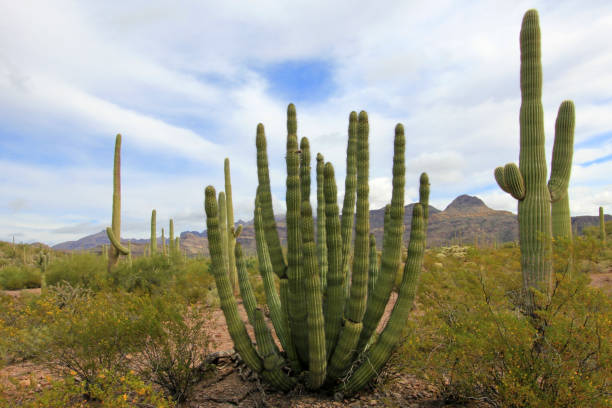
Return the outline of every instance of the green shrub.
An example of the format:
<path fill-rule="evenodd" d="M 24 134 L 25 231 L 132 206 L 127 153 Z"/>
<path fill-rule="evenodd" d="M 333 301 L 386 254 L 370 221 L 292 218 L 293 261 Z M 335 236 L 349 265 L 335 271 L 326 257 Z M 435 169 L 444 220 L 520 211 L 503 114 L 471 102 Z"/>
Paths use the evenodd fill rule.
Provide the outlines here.
<path fill-rule="evenodd" d="M 162 393 L 154 389 L 133 374 L 117 375 L 116 373 L 104 371 L 99 374 L 95 384 L 89 384 L 77 381 L 74 377 L 70 376 L 58 381 L 53 381 L 50 386 L 34 396 L 31 400 L 24 402 L 18 406 L 25 408 L 72 408 L 93 406 L 103 408 L 121 408 L 144 407 L 170 408 L 175 406 L 173 402 L 165 398 Z M 0 408 L 11 408 L 15 406 L 13 401 L 0 398 Z"/>
<path fill-rule="evenodd" d="M 78 379 L 91 384 L 95 382 L 98 375 L 104 370 L 126 373 L 128 369 L 128 355 L 137 351 L 138 338 L 152 324 L 144 313 L 148 299 L 138 297 L 123 293 L 98 293 L 91 297 L 77 297 L 58 311 L 47 326 L 44 346 L 40 351 L 40 357 L 63 374 L 74 372 Z"/>
<path fill-rule="evenodd" d="M 545 407 L 560 406 L 583 407 L 610 407 L 610 381 L 612 377 L 612 300 L 600 291 L 587 286 L 588 279 L 581 274 L 570 281 L 566 275 L 558 274 L 555 289 L 550 299 L 541 296 L 542 309 L 530 316 L 523 314 L 514 302 L 521 287 L 519 266 L 508 258 L 509 253 L 504 250 L 490 252 L 485 250 L 469 254 L 464 265 L 472 263 L 476 266 L 431 269 L 423 273 L 418 306 L 424 312 L 417 322 L 411 322 L 411 333 L 395 358 L 395 363 L 412 373 L 416 372 L 435 383 L 446 399 L 462 401 L 477 400 L 495 407 Z"/>
<path fill-rule="evenodd" d="M 190 393 L 193 387 L 202 377 L 207 369 L 205 362 L 208 346 L 208 337 L 206 331 L 207 315 L 201 307 L 192 307 L 188 309 L 171 299 L 161 298 L 149 304 L 149 309 L 146 313 L 150 322 L 156 322 L 147 332 L 140 335 L 139 356 L 135 361 L 141 375 L 162 387 L 168 394 L 178 401 L 184 401 Z"/>
<path fill-rule="evenodd" d="M 41 279 L 40 274 L 40 270 L 33 266 L 23 266 L 10 265 L 0 268 L 0 288 L 6 290 L 15 290 L 27 288 L 35 288 L 40 287 L 40 283 Z"/>
<path fill-rule="evenodd" d="M 106 279 L 106 271 L 107 265 L 103 258 L 96 254 L 84 253 L 74 253 L 72 256 L 54 260 L 48 267 L 46 274 L 47 285 L 55 285 L 63 281 L 69 282 L 72 286 L 79 286 L 98 291 L 107 286 Z"/>

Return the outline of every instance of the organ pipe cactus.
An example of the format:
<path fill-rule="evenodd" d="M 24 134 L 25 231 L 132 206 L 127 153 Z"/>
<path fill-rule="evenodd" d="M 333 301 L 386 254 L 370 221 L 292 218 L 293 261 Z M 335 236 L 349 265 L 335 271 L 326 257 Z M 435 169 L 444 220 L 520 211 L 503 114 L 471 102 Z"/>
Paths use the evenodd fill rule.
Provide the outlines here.
<path fill-rule="evenodd" d="M 121 181 L 120 179 L 121 135 L 117 133 L 115 144 L 114 158 L 113 175 L 113 194 L 112 217 L 112 227 L 108 227 L 106 230 L 108 237 L 111 243 L 108 259 L 108 271 L 110 272 L 112 267 L 116 264 L 120 255 L 126 255 L 129 253 L 129 249 L 123 246 L 120 241 L 121 211 Z"/>
<path fill-rule="evenodd" d="M 599 206 L 599 213 L 600 233 L 600 238 L 601 240 L 605 245 L 606 239 L 605 220 L 603 207 Z"/>
<path fill-rule="evenodd" d="M 549 294 L 552 281 L 552 265 L 551 238 L 552 234 L 551 213 L 551 203 L 555 203 L 567 196 L 573 148 L 574 106 L 572 101 L 564 101 L 559 110 L 553 152 L 551 178 L 546 184 L 547 172 L 545 149 L 543 107 L 541 102 L 542 86 L 542 75 L 539 20 L 537 10 L 528 10 L 524 16 L 520 35 L 521 63 L 520 85 L 521 91 L 520 126 L 520 143 L 519 166 L 512 163 L 496 168 L 494 174 L 499 186 L 518 200 L 519 240 L 520 240 L 523 287 L 527 290 L 534 288 Z M 559 219 L 565 219 L 566 215 L 560 215 Z M 531 302 L 531 295 L 527 300 Z"/>
<path fill-rule="evenodd" d="M 404 159 L 405 141 L 403 126 L 397 125 L 395 134 L 393 172 L 393 192 L 383 236 L 381 267 L 377 262 L 376 244 L 369 230 L 368 174 L 369 170 L 369 128 L 367 114 L 352 112 L 349 119 L 349 136 L 347 152 L 347 173 L 342 221 L 339 215 L 336 182 L 332 163 L 324 163 L 322 155 L 317 155 L 317 219 L 317 237 L 315 241 L 315 225 L 310 198 L 310 145 L 308 139 L 302 138 L 298 150 L 296 108 L 291 104 L 288 109 L 286 162 L 287 166 L 287 259 L 282 252 L 272 210 L 270 185 L 264 125 L 257 126 L 257 142 L 258 184 L 254 215 L 258 259 L 271 321 L 283 351 L 277 349 L 263 315 L 256 305 L 246 271 L 240 244 L 235 245 L 235 254 L 240 291 L 249 321 L 255 329 L 257 349 L 238 314 L 236 298 L 232 292 L 229 268 L 223 253 L 227 246 L 223 238 L 225 203 L 211 185 L 205 189 L 205 206 L 211 264 L 230 334 L 238 351 L 247 365 L 278 390 L 290 390 L 302 377 L 309 389 L 324 389 L 349 395 L 357 391 L 379 373 L 399 341 L 414 299 L 425 246 L 429 182 L 426 173 L 421 176 L 420 201 L 414 206 L 410 240 L 404 274 L 397 301 L 386 326 L 377 337 L 376 330 L 391 292 L 400 260 L 403 229 L 405 169 Z M 353 248 L 353 218 L 355 213 L 355 236 Z M 347 295 L 346 285 L 347 281 L 351 284 Z"/>

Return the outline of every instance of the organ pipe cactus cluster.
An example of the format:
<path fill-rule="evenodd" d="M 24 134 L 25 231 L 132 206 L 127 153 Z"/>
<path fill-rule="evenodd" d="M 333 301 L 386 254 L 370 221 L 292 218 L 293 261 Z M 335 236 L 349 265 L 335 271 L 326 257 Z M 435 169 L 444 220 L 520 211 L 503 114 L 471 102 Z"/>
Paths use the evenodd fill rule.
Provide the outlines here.
<path fill-rule="evenodd" d="M 108 227 L 106 230 L 108 237 L 111 243 L 109 251 L 108 262 L 108 272 L 116 264 L 120 255 L 126 255 L 129 253 L 129 249 L 123 246 L 120 241 L 121 209 L 121 181 L 120 177 L 121 147 L 121 135 L 117 134 L 116 138 L 114 156 L 113 181 L 113 195 L 112 218 L 112 227 Z"/>
<path fill-rule="evenodd" d="M 500 187 L 518 200 L 519 238 L 520 242 L 523 285 L 525 289 L 536 288 L 546 293 L 550 291 L 552 280 L 552 253 L 551 238 L 552 234 L 551 203 L 555 209 L 555 231 L 566 231 L 569 225 L 569 203 L 567 199 L 567 192 L 570 176 L 573 148 L 573 135 L 575 116 L 573 101 L 564 101 L 559 108 L 553 152 L 551 178 L 546 185 L 547 169 L 545 149 L 543 109 L 541 100 L 542 88 L 542 75 L 539 20 L 537 10 L 528 10 L 524 16 L 520 35 L 521 60 L 520 83 L 521 93 L 520 124 L 520 145 L 519 166 L 513 163 L 495 169 L 495 178 Z"/>
<path fill-rule="evenodd" d="M 232 291 L 230 268 L 224 255 L 226 227 L 224 195 L 209 185 L 204 192 L 211 265 L 231 337 L 244 362 L 275 388 L 289 391 L 302 377 L 310 389 L 328 389 L 348 396 L 359 390 L 378 374 L 398 343 L 413 302 L 425 247 L 429 183 L 427 175 L 421 174 L 420 202 L 414 206 L 408 254 L 396 304 L 384 329 L 377 335 L 376 330 L 390 296 L 400 260 L 404 213 L 405 137 L 402 125 L 398 123 L 395 133 L 393 169 L 393 190 L 383 237 L 381 264 L 378 264 L 375 242 L 369 231 L 368 175 L 369 171 L 368 120 L 366 112 L 350 114 L 344 203 L 341 220 L 339 215 L 336 181 L 332 164 L 323 162 L 323 156 L 317 154 L 317 242 L 310 198 L 310 148 L 308 139 L 302 138 L 298 147 L 296 108 L 290 103 L 287 114 L 287 148 L 286 153 L 287 257 L 282 250 L 272 207 L 266 140 L 263 125 L 257 125 L 257 145 L 258 185 L 255 204 L 255 231 L 260 272 L 273 327 L 282 349 L 277 348 L 263 315 L 257 307 L 244 265 L 242 250 L 238 243 L 234 248 L 240 292 L 249 322 L 255 328 L 256 348 L 238 314 L 237 301 Z M 355 217 L 355 235 L 353 248 L 353 221 Z"/>

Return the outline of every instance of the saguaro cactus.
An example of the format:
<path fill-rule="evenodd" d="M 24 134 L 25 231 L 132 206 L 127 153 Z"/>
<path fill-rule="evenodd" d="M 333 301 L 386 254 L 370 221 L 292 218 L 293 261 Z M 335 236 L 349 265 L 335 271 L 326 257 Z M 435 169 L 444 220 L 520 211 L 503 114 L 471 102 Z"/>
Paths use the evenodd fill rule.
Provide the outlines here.
<path fill-rule="evenodd" d="M 157 251 L 157 247 L 156 226 L 156 210 L 154 209 L 152 210 L 151 221 L 151 227 L 150 248 L 150 256 L 154 256 Z"/>
<path fill-rule="evenodd" d="M 519 237 L 521 250 L 521 263 L 523 278 L 523 285 L 525 289 L 535 288 L 548 293 L 551 287 L 552 264 L 551 241 L 552 230 L 551 219 L 551 202 L 556 202 L 567 196 L 572 156 L 573 130 L 574 107 L 572 101 L 564 101 L 560 107 L 557 121 L 558 129 L 554 144 L 551 178 L 546 186 L 547 170 L 545 150 L 543 108 L 541 103 L 542 85 L 542 74 L 540 40 L 540 31 L 537 10 L 528 10 L 524 16 L 520 36 L 521 58 L 521 71 L 520 80 L 522 101 L 520 111 L 520 144 L 519 167 L 512 163 L 496 168 L 494 173 L 499 186 L 518 200 Z"/>
<path fill-rule="evenodd" d="M 174 227 L 174 223 L 173 219 L 169 219 L 169 242 L 168 240 L 169 255 L 170 257 L 174 256 L 175 252 L 175 246 Z"/>
<path fill-rule="evenodd" d="M 313 211 L 310 199 L 310 147 L 308 139 L 302 138 L 298 149 L 296 109 L 290 104 L 287 113 L 287 261 L 281 252 L 272 209 L 265 136 L 262 124 L 257 127 L 257 155 L 259 184 L 255 204 L 255 231 L 259 264 L 273 327 L 285 353 L 277 350 L 262 314 L 256 307 L 239 246 L 235 250 L 241 294 L 249 320 L 255 328 L 257 350 L 253 345 L 237 313 L 236 300 L 231 289 L 229 269 L 223 253 L 226 247 L 223 237 L 225 202 L 216 199 L 216 192 L 212 186 L 207 187 L 205 203 L 210 251 L 213 271 L 230 333 L 237 349 L 248 366 L 276 388 L 288 391 L 298 379 L 304 378 L 307 387 L 314 390 L 324 388 L 350 395 L 363 386 L 380 371 L 398 342 L 414 298 L 425 246 L 429 184 L 427 174 L 421 175 L 420 202 L 414 206 L 411 235 L 402 285 L 390 319 L 380 335 L 376 336 L 375 331 L 389 298 L 400 261 L 401 243 L 403 229 L 405 168 L 404 160 L 405 140 L 403 127 L 398 125 L 395 132 L 392 200 L 385 225 L 381 266 L 379 271 L 375 242 L 369 235 L 368 175 L 369 171 L 368 120 L 366 112 L 350 113 L 346 189 L 341 223 L 338 209 L 336 183 L 332 163 L 323 163 L 323 155 L 317 155 L 317 218 L 317 244 L 315 240 Z M 353 217 L 356 211 L 354 248 L 351 252 Z M 350 290 L 346 297 L 345 280 L 350 275 Z M 274 281 L 273 273 L 281 279 L 278 292 Z M 369 278 L 376 281 L 368 285 Z"/>
<path fill-rule="evenodd" d="M 599 206 L 599 213 L 600 233 L 600 238 L 601 240 L 605 245 L 606 239 L 605 220 L 603 207 Z"/>
<path fill-rule="evenodd" d="M 121 135 L 117 134 L 116 139 L 114 157 L 113 180 L 113 195 L 112 218 L 112 227 L 108 227 L 106 231 L 111 244 L 108 259 L 108 272 L 110 272 L 112 267 L 116 264 L 120 255 L 126 255 L 129 253 L 129 249 L 123 246 L 120 242 L 121 210 L 121 190 L 120 169 Z"/>

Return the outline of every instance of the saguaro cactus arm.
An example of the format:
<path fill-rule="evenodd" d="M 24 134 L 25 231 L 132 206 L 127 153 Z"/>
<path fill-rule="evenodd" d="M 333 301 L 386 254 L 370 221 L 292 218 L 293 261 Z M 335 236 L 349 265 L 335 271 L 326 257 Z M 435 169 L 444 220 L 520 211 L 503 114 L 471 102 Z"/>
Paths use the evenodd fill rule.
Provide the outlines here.
<path fill-rule="evenodd" d="M 551 174 L 548 186 L 553 203 L 561 199 L 566 195 L 570 180 L 574 141 L 575 111 L 574 105 L 572 101 L 565 101 L 560 105 L 555 125 L 555 134 L 551 166 Z"/>
<path fill-rule="evenodd" d="M 111 243 L 113 248 L 121 254 L 126 255 L 130 252 L 128 248 L 124 247 L 120 242 L 115 236 L 112 229 L 113 228 L 107 227 L 106 230 L 107 235 Z"/>
<path fill-rule="evenodd" d="M 327 283 L 327 270 L 328 272 L 327 255 L 326 235 L 325 216 L 324 177 L 324 156 L 318 152 L 317 157 L 316 175 L 317 183 L 317 253 L 319 268 L 319 272 L 322 288 L 322 292 L 325 298 Z"/>

